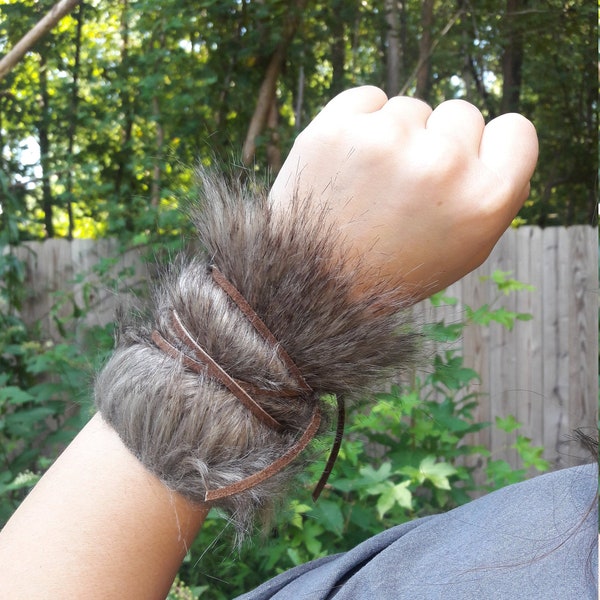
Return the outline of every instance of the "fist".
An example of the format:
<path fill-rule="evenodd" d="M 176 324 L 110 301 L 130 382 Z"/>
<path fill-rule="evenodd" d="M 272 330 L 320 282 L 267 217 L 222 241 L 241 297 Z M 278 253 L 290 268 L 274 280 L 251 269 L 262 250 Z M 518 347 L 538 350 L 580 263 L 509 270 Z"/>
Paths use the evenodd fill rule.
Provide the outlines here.
<path fill-rule="evenodd" d="M 478 266 L 485 260 L 528 196 L 530 180 L 537 160 L 538 146 L 534 126 L 518 114 L 504 114 L 486 125 L 480 112 L 466 101 L 456 100 L 444 102 L 434 110 L 421 101 L 406 97 L 387 98 L 384 91 L 368 86 L 345 91 L 332 100 L 298 137 L 270 192 L 270 198 L 274 211 L 283 213 L 295 193 L 310 199 L 306 209 L 310 219 L 313 206 L 315 218 L 324 218 L 343 235 L 339 251 L 351 259 L 347 263 L 351 269 L 354 260 L 362 265 L 356 287 L 358 293 L 376 285 L 397 288 L 412 301 L 417 301 L 446 287 Z"/>

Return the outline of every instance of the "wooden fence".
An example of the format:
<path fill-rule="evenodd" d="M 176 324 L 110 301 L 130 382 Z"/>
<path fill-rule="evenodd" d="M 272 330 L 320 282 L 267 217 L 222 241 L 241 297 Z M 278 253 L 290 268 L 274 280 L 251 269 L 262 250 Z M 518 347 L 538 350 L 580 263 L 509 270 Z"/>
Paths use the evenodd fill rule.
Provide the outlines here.
<path fill-rule="evenodd" d="M 429 320 L 461 321 L 465 305 L 476 307 L 497 301 L 499 306 L 534 315 L 531 321 L 518 321 L 511 332 L 494 323 L 488 328 L 468 327 L 460 344 L 467 364 L 481 374 L 481 382 L 474 389 L 482 394 L 477 419 L 492 422 L 496 416 L 514 415 L 523 426 L 519 432 L 545 448 L 545 457 L 556 467 L 578 464 L 586 454 L 568 441 L 572 430 L 579 427 L 594 431 L 597 420 L 598 384 L 598 245 L 597 230 L 585 225 L 566 228 L 546 228 L 524 227 L 506 232 L 484 265 L 448 289 L 447 295 L 460 299 L 455 306 L 432 308 L 426 301 L 414 308 L 421 318 Z M 118 297 L 128 290 L 144 284 L 150 275 L 135 251 L 120 254 L 112 240 L 50 240 L 22 245 L 14 252 L 26 262 L 30 295 L 22 311 L 27 322 L 41 320 L 43 329 L 53 335 L 55 331 L 50 308 L 60 290 L 71 291 L 81 304 L 84 296 L 94 308 L 88 318 L 89 323 L 102 324 L 111 320 Z M 515 451 L 510 448 L 516 436 L 489 427 L 470 440 L 489 447 L 495 457 L 507 459 L 514 466 L 518 466 Z M 498 298 L 494 285 L 480 278 L 496 270 L 511 271 L 516 279 L 533 285 L 536 289 Z M 99 275 L 89 275 L 90 269 L 108 256 L 116 259 L 112 269 L 115 285 L 95 287 L 88 284 Z M 78 274 L 87 274 L 84 280 L 72 283 Z"/>
<path fill-rule="evenodd" d="M 473 388 L 483 395 L 477 413 L 477 421 L 494 421 L 496 417 L 514 416 L 524 426 L 518 431 L 545 448 L 544 457 L 556 468 L 577 464 L 588 457 L 571 440 L 573 429 L 582 428 L 592 433 L 596 430 L 598 399 L 598 236 L 596 228 L 582 226 L 566 228 L 548 228 L 524 227 L 506 232 L 486 262 L 474 272 L 449 288 L 446 295 L 460 299 L 457 305 L 435 309 L 420 307 L 426 320 L 444 319 L 448 322 L 462 319 L 464 304 L 476 308 L 492 301 L 508 309 L 533 315 L 531 321 L 517 321 L 511 332 L 495 323 L 485 328 L 473 326 L 465 331 L 462 342 L 465 364 L 481 374 L 481 383 Z M 513 466 L 518 466 L 516 451 L 511 449 L 517 434 L 507 434 L 495 428 L 488 428 L 469 439 L 490 449 L 495 457 L 507 459 Z M 511 271 L 514 278 L 534 286 L 534 291 L 522 291 L 500 299 L 491 282 L 481 280 L 496 270 Z"/>

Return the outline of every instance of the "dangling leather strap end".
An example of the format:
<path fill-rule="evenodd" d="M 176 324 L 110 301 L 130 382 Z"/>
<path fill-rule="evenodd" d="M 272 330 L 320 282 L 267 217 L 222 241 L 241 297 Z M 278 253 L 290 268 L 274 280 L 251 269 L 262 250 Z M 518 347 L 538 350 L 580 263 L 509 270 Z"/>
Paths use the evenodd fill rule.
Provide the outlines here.
<path fill-rule="evenodd" d="M 338 409 L 336 431 L 335 436 L 326 465 L 318 482 L 312 494 L 312 498 L 315 503 L 317 501 L 328 480 L 338 456 L 343 438 L 345 422 L 345 403 L 343 397 L 337 397 L 337 405 Z"/>

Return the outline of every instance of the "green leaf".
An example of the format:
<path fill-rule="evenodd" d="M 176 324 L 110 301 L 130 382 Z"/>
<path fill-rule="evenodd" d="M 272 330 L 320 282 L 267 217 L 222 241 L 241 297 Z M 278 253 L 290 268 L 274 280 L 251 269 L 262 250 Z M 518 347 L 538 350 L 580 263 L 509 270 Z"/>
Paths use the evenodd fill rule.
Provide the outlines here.
<path fill-rule="evenodd" d="M 54 409 L 46 407 L 38 407 L 23 411 L 17 412 L 5 416 L 5 426 L 15 435 L 26 437 L 31 436 L 32 428 L 49 417 L 55 414 Z"/>
<path fill-rule="evenodd" d="M 446 324 L 443 320 L 435 323 L 427 324 L 423 327 L 423 331 L 426 337 L 434 341 L 442 343 L 453 342 L 459 339 L 463 332 L 466 323 L 459 322 L 457 323 Z"/>
<path fill-rule="evenodd" d="M 450 297 L 445 295 L 445 290 L 443 290 L 432 295 L 429 299 L 430 302 L 433 306 L 438 307 L 443 305 L 447 305 L 454 306 L 458 303 L 458 299 L 454 297 Z"/>
<path fill-rule="evenodd" d="M 304 562 L 300 553 L 297 548 L 288 548 L 287 550 L 287 554 L 291 560 L 294 565 L 297 566 L 303 563 Z"/>
<path fill-rule="evenodd" d="M 449 477 L 457 473 L 457 469 L 453 466 L 447 463 L 441 462 L 435 462 L 436 458 L 432 456 L 429 456 L 422 460 L 419 466 L 419 471 L 423 480 L 428 480 L 437 488 L 447 490 L 451 489 Z"/>
<path fill-rule="evenodd" d="M 34 397 L 28 392 L 16 386 L 7 386 L 0 389 L 0 404 L 7 402 L 11 404 L 23 404 L 34 400 Z"/>
<path fill-rule="evenodd" d="M 513 415 L 508 415 L 506 418 L 496 417 L 495 424 L 497 428 L 508 433 L 510 433 L 522 427 L 522 423 L 519 423 Z"/>
<path fill-rule="evenodd" d="M 8 485 L 4 486 L 2 491 L 15 491 L 23 489 L 32 488 L 39 480 L 41 476 L 40 474 L 32 472 L 28 470 L 18 474 Z"/>
<path fill-rule="evenodd" d="M 340 478 L 337 478 L 330 480 L 329 485 L 333 488 L 342 492 L 348 493 L 357 489 L 360 487 L 357 483 L 355 479 Z"/>
<path fill-rule="evenodd" d="M 388 484 L 377 500 L 376 508 L 380 519 L 396 505 L 398 505 L 408 510 L 412 510 L 412 494 L 408 487 L 410 485 L 410 481 L 405 481 L 395 485 L 388 482 Z"/>
<path fill-rule="evenodd" d="M 491 276 L 482 276 L 481 281 L 491 280 L 495 283 L 499 291 L 500 291 L 505 295 L 507 295 L 514 291 L 526 290 L 531 291 L 536 288 L 532 285 L 521 282 L 510 277 L 512 273 L 511 271 L 507 271 L 495 270 Z"/>
<path fill-rule="evenodd" d="M 290 503 L 290 508 L 293 514 L 289 518 L 289 522 L 294 526 L 301 529 L 303 525 L 303 515 L 311 510 L 310 506 L 306 504 L 303 504 L 295 500 Z"/>
<path fill-rule="evenodd" d="M 319 499 L 319 501 L 311 511 L 311 517 L 315 519 L 322 524 L 325 529 L 334 533 L 340 536 L 343 534 L 344 522 L 343 514 L 339 504 L 330 500 L 324 499 Z"/>
<path fill-rule="evenodd" d="M 365 466 L 360 469 L 359 472 L 365 482 L 369 484 L 375 484 L 380 482 L 385 481 L 390 477 L 391 471 L 391 462 L 384 462 L 379 469 L 375 470 L 372 466 L 368 465 Z"/>
<path fill-rule="evenodd" d="M 547 471 L 550 467 L 550 463 L 541 457 L 545 449 L 542 447 L 532 445 L 532 440 L 526 436 L 518 435 L 515 443 L 511 447 L 517 450 L 526 468 L 533 467 L 540 471 Z"/>

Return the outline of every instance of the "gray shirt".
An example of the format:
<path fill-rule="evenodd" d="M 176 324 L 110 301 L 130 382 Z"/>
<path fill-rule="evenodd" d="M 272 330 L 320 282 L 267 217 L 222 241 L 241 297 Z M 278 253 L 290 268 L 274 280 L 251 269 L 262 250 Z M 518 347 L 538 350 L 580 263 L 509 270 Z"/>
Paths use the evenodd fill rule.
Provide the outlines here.
<path fill-rule="evenodd" d="M 552 600 L 597 598 L 597 465 L 587 465 L 550 473 L 499 490 L 446 513 L 415 520 L 386 531 L 369 539 L 348 552 L 314 561 L 284 572 L 238 600 L 361 600 L 405 599 L 410 600 L 501 600 L 505 599 Z"/>

